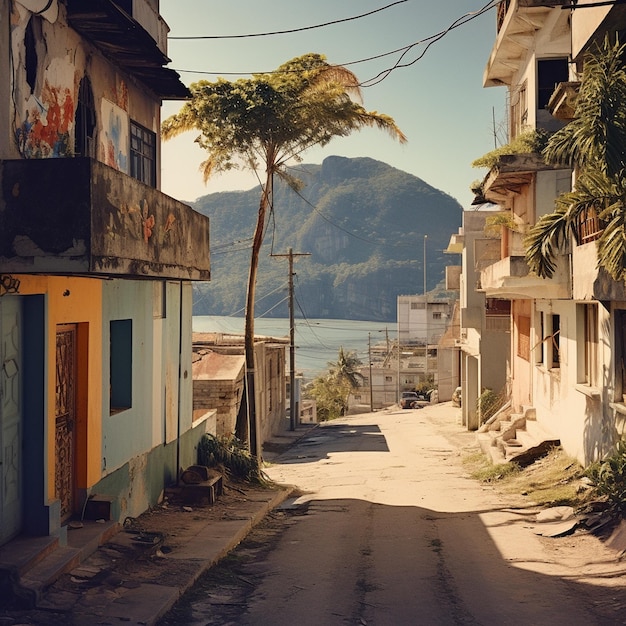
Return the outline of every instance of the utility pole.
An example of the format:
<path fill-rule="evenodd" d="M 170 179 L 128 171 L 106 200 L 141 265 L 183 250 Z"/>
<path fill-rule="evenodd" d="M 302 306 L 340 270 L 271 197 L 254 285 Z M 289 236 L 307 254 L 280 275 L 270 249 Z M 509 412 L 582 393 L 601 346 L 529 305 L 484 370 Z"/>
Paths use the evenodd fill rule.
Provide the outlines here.
<path fill-rule="evenodd" d="M 425 383 L 428 383 L 428 313 L 429 315 L 428 307 L 427 284 L 427 257 L 426 253 L 427 233 L 424 236 L 423 257 L 423 272 L 424 276 L 423 283 L 424 290 L 425 330 L 426 334 L 425 345 Z"/>
<path fill-rule="evenodd" d="M 310 253 L 294 253 L 290 247 L 287 254 L 273 254 L 270 256 L 279 257 L 287 257 L 289 261 L 289 313 L 290 345 L 289 351 L 290 359 L 290 430 L 294 431 L 296 427 L 295 376 L 295 329 L 294 306 L 294 291 L 293 276 L 295 275 L 293 268 L 294 257 L 301 256 L 310 256 Z"/>
<path fill-rule="evenodd" d="M 372 367 L 371 344 L 371 332 L 368 332 L 368 348 L 369 370 L 369 382 L 370 392 L 369 394 L 370 412 L 373 412 L 373 390 L 372 371 Z"/>

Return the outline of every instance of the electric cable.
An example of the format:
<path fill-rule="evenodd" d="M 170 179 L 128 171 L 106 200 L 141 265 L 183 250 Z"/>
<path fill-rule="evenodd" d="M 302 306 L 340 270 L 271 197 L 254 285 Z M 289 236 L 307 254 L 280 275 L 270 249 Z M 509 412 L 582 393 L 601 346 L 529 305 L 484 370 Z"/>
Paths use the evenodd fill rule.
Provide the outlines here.
<path fill-rule="evenodd" d="M 346 18 L 339 19 L 315 25 L 284 30 L 265 32 L 247 34 L 231 35 L 201 36 L 168 36 L 168 40 L 203 40 L 207 39 L 211 40 L 251 38 L 287 34 L 306 31 L 325 27 L 341 23 L 352 21 L 378 13 L 388 9 L 394 6 L 409 1 L 407 0 L 398 0 L 387 5 L 371 11 L 358 15 Z"/>

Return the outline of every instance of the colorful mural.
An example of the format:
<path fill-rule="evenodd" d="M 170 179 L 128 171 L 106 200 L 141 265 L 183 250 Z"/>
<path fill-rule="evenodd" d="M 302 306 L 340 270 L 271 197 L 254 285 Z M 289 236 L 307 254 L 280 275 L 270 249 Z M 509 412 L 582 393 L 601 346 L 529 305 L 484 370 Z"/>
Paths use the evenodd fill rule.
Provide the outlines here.
<path fill-rule="evenodd" d="M 74 118 L 74 103 L 72 95 L 69 89 L 50 85 L 46 79 L 40 98 L 31 95 L 23 123 L 16 130 L 16 139 L 20 153 L 26 158 L 42 158 L 71 156 L 72 152 L 70 138 L 70 130 L 73 126 Z"/>
<path fill-rule="evenodd" d="M 114 239 L 120 236 L 130 236 L 135 239 L 142 238 L 145 243 L 149 243 L 153 236 L 156 235 L 154 242 L 161 246 L 168 244 L 173 245 L 174 241 L 168 241 L 175 230 L 176 217 L 172 213 L 168 213 L 161 225 L 157 226 L 157 219 L 151 210 L 147 199 L 143 198 L 139 204 L 128 204 L 124 203 L 114 212 L 110 213 L 106 229 L 108 236 Z"/>
<path fill-rule="evenodd" d="M 129 172 L 129 161 L 128 152 L 130 143 L 129 136 L 129 127 L 128 114 L 120 107 L 113 103 L 103 98 L 101 106 L 103 125 L 103 131 L 101 135 L 100 149 L 102 161 L 111 167 L 128 174 Z"/>

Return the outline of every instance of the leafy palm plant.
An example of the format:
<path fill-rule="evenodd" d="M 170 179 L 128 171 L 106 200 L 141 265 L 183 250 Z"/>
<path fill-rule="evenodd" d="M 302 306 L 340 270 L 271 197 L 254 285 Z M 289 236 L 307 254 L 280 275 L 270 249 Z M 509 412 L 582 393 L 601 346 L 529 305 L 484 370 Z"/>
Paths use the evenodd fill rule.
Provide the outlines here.
<path fill-rule="evenodd" d="M 273 180 L 276 174 L 294 188 L 300 183 L 288 174 L 286 167 L 290 159 L 301 160 L 302 153 L 312 146 L 324 146 L 334 137 L 347 135 L 366 127 L 380 128 L 402 143 L 407 140 L 392 118 L 386 115 L 365 110 L 359 101 L 360 91 L 357 77 L 346 68 L 329 64 L 323 55 L 310 53 L 287 62 L 271 73 L 255 74 L 252 78 L 233 81 L 219 79 L 214 82 L 200 81 L 190 86 L 191 98 L 180 111 L 163 122 L 162 131 L 165 140 L 189 130 L 200 131 L 196 141 L 209 155 L 200 167 L 206 181 L 212 174 L 238 167 L 248 168 L 256 172 L 262 167 L 266 173 L 258 179 L 263 180 L 251 255 L 247 291 L 245 321 L 245 346 L 251 437 L 248 437 L 248 418 L 241 412 L 237 419 L 236 434 L 241 441 L 250 441 L 252 449 L 256 452 L 256 417 L 254 403 L 254 305 L 259 255 L 266 228 L 268 209 L 272 209 Z"/>
<path fill-rule="evenodd" d="M 598 267 L 602 267 L 616 280 L 623 280 L 626 276 L 626 184 L 623 179 L 626 168 L 626 71 L 623 64 L 624 46 L 617 41 L 613 44 L 607 37 L 601 46 L 597 46 L 586 57 L 574 120 L 550 137 L 543 154 L 546 162 L 578 168 L 574 190 L 556 199 L 554 212 L 541 217 L 525 238 L 526 258 L 530 268 L 541 277 L 550 278 L 555 272 L 557 255 L 571 236 L 579 244 L 578 223 L 590 212 L 594 212 L 605 226 L 597 242 Z"/>
<path fill-rule="evenodd" d="M 363 376 L 357 369 L 362 365 L 362 361 L 357 357 L 357 353 L 353 351 L 347 353 L 342 346 L 339 348 L 337 361 L 332 362 L 328 362 L 329 379 L 334 386 L 342 392 L 343 407 L 342 408 L 342 415 L 347 410 L 350 393 L 358 389 L 361 385 L 363 381 Z"/>

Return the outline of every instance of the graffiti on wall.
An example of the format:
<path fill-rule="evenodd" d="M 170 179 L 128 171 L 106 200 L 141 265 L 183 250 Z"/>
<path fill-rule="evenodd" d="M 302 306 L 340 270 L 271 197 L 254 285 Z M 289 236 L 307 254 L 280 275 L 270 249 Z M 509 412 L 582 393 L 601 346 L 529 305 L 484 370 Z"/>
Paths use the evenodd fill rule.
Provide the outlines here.
<path fill-rule="evenodd" d="M 40 98 L 31 95 L 23 122 L 16 130 L 16 137 L 20 153 L 27 158 L 42 158 L 71 156 L 70 130 L 73 126 L 74 118 L 74 103 L 72 94 L 69 88 L 50 85 L 46 79 Z"/>
<path fill-rule="evenodd" d="M 129 160 L 128 156 L 129 138 L 129 123 L 127 113 L 113 102 L 103 99 L 101 105 L 101 109 L 103 124 L 103 131 L 100 135 L 100 157 L 103 162 L 116 169 L 125 173 L 129 173 Z"/>
<path fill-rule="evenodd" d="M 155 212 L 150 208 L 149 201 L 145 198 L 137 204 L 129 204 L 123 203 L 116 211 L 109 214 L 109 222 L 106 228 L 108 236 L 114 239 L 123 235 L 129 235 L 135 239 L 142 239 L 146 243 L 152 242 L 161 246 L 174 243 L 171 239 L 175 230 L 176 217 L 171 213 L 159 218 L 155 217 Z"/>

